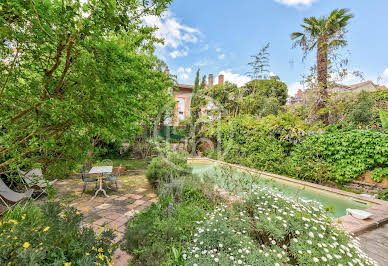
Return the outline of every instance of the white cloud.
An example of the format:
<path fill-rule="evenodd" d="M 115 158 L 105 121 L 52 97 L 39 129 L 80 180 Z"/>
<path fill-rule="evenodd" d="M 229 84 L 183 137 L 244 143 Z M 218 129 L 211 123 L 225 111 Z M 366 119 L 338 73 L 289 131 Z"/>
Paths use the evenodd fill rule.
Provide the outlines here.
<path fill-rule="evenodd" d="M 281 4 L 283 4 L 289 6 L 312 6 L 310 5 L 318 0 L 274 0 L 277 2 Z"/>
<path fill-rule="evenodd" d="M 382 78 L 385 85 L 386 86 L 388 86 L 388 68 L 386 68 L 383 73 Z"/>
<path fill-rule="evenodd" d="M 363 81 L 363 77 L 362 72 L 356 69 L 352 69 L 354 70 L 349 70 L 345 73 L 336 73 L 331 77 L 330 81 L 337 83 L 346 85 L 350 85 L 361 82 Z"/>
<path fill-rule="evenodd" d="M 179 67 L 177 71 L 177 75 L 179 80 L 183 80 L 184 81 L 188 80 L 192 71 L 192 69 L 190 68 Z"/>
<path fill-rule="evenodd" d="M 186 46 L 185 49 L 181 50 L 175 50 L 169 53 L 170 56 L 175 59 L 177 57 L 183 57 L 188 55 L 189 50 Z"/>
<path fill-rule="evenodd" d="M 288 85 L 288 95 L 290 96 L 294 96 L 297 92 L 299 89 L 304 90 L 304 89 L 303 85 L 299 82 L 294 82 L 296 83 L 292 83 L 289 87 Z"/>
<path fill-rule="evenodd" d="M 221 48 L 216 48 L 216 52 L 221 52 Z"/>
<path fill-rule="evenodd" d="M 209 49 L 209 45 L 207 44 L 205 44 L 201 49 L 201 51 L 207 51 Z"/>
<path fill-rule="evenodd" d="M 218 59 L 223 60 L 225 58 L 225 54 L 220 54 L 218 57 Z"/>
<path fill-rule="evenodd" d="M 241 75 L 239 74 L 235 74 L 230 71 L 232 70 L 225 70 L 227 71 L 222 71 L 218 74 L 220 75 L 224 75 L 224 80 L 239 85 L 237 86 L 242 86 L 244 85 L 251 80 L 248 76 Z"/>
<path fill-rule="evenodd" d="M 198 60 L 198 61 L 193 64 L 198 67 L 207 66 L 209 64 L 209 60 L 207 59 L 202 59 Z"/>
<path fill-rule="evenodd" d="M 164 46 L 170 47 L 176 49 L 186 43 L 197 43 L 199 39 L 200 32 L 198 29 L 194 28 L 181 24 L 173 13 L 167 10 L 162 17 L 152 16 L 147 16 L 143 19 L 145 24 L 149 26 L 154 26 L 158 28 L 156 32 L 156 37 L 164 39 Z"/>
<path fill-rule="evenodd" d="M 270 77 L 275 76 L 277 75 L 273 72 L 270 72 L 269 75 Z"/>

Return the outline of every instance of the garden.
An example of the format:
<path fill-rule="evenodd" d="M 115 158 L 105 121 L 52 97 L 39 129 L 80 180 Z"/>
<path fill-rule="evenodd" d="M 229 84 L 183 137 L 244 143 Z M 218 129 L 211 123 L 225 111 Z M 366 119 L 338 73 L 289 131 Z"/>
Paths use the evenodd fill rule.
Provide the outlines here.
<path fill-rule="evenodd" d="M 156 51 L 163 43 L 156 33 L 157 28 L 144 24 L 145 17 L 161 18 L 171 4 L 171 0 L 143 1 L 138 0 L 82 1 L 8 0 L 0 5 L 0 247 L 0 265 L 296 265 L 378 265 L 361 247 L 359 239 L 346 231 L 334 220 L 345 214 L 345 208 L 339 211 L 318 201 L 307 199 L 299 190 L 292 197 L 258 173 L 237 171 L 238 166 L 358 194 L 381 203 L 388 200 L 388 89 L 350 94 L 332 93 L 334 71 L 329 63 L 335 50 L 346 43 L 343 35 L 348 21 L 353 17 L 348 10 L 334 10 L 326 20 L 325 40 L 330 43 L 330 51 L 305 46 L 321 40 L 323 32 L 292 33 L 291 38 L 306 53 L 314 49 L 327 57 L 316 68 L 321 71 L 323 62 L 326 69 L 308 77 L 310 98 L 302 103 L 288 104 L 287 85 L 276 76 L 269 74 L 269 43 L 262 48 L 249 64 L 251 81 L 242 86 L 227 82 L 212 86 L 197 72 L 187 114 L 176 122 L 176 80 Z M 213 159 L 212 171 L 203 171 L 194 164 L 193 159 Z M 304 35 L 311 39 L 308 43 L 297 39 Z M 317 21 L 305 19 L 306 24 Z"/>

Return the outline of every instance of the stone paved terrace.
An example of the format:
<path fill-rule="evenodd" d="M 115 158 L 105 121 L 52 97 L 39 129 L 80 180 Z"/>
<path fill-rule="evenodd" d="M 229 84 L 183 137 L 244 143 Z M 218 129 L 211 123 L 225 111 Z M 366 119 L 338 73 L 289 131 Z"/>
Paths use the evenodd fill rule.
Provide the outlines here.
<path fill-rule="evenodd" d="M 381 266 L 388 265 L 388 222 L 386 224 L 374 230 L 366 232 L 359 236 L 362 249 Z"/>
<path fill-rule="evenodd" d="M 70 179 L 56 181 L 55 186 L 57 193 L 58 201 L 68 204 L 76 208 L 84 214 L 83 226 L 92 226 L 96 231 L 104 227 L 108 227 L 115 230 L 116 234 L 116 242 L 120 242 L 124 235 L 127 222 L 137 213 L 153 203 L 157 201 L 157 197 L 144 175 L 144 171 L 128 173 L 121 176 L 118 181 L 119 187 L 119 191 L 107 190 L 108 197 L 107 198 L 100 192 L 96 198 L 92 199 L 95 189 L 94 184 L 88 184 L 86 193 L 82 194 L 82 190 L 83 184 L 81 178 L 77 177 Z M 114 265 L 127 265 L 128 260 L 132 257 L 118 248 L 113 259 Z"/>

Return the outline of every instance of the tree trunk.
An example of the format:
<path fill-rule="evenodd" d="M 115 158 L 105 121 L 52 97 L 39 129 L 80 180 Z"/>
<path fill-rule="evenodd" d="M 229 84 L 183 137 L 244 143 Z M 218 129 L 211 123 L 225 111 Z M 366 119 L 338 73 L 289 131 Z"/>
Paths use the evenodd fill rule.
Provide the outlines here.
<path fill-rule="evenodd" d="M 90 169 L 92 165 L 91 160 L 92 156 L 93 158 L 94 152 L 94 148 L 98 143 L 100 140 L 98 136 L 97 136 L 95 137 L 94 137 L 92 142 L 92 146 L 91 151 L 90 149 L 87 153 L 87 158 L 84 164 L 84 166 L 86 169 Z"/>
<path fill-rule="evenodd" d="M 328 96 L 328 85 L 327 81 L 328 71 L 328 57 L 327 44 L 327 40 L 323 38 L 318 39 L 317 58 L 317 71 L 318 77 L 317 77 L 319 93 L 319 99 L 317 105 L 317 111 L 320 111 L 319 116 L 320 120 L 322 120 L 324 124 L 328 124 L 328 112 L 320 109 L 326 108 L 326 103 Z"/>

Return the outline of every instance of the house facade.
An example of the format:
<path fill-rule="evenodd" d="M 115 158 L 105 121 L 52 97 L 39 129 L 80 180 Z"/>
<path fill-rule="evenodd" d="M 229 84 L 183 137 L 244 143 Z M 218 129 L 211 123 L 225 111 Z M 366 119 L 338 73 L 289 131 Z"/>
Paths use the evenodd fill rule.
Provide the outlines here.
<path fill-rule="evenodd" d="M 166 121 L 166 124 L 173 126 L 179 126 L 181 121 L 185 119 L 190 116 L 190 105 L 193 93 L 194 85 L 188 84 L 175 84 L 175 90 L 172 92 L 174 96 L 176 102 L 174 114 L 173 118 Z M 214 85 L 214 81 L 213 74 L 209 74 L 208 80 L 207 87 L 211 87 Z M 218 84 L 224 84 L 224 75 L 218 75 Z M 206 108 L 212 108 L 211 102 Z M 165 72 L 169 71 L 167 67 Z M 203 113 L 207 111 L 203 110 Z"/>
<path fill-rule="evenodd" d="M 357 94 L 362 92 L 363 91 L 368 92 L 372 92 L 380 90 L 387 90 L 388 88 L 383 85 L 377 85 L 375 84 L 370 80 L 367 81 L 350 85 L 334 84 L 333 88 L 330 90 L 330 94 L 335 95 L 337 96 L 335 97 L 340 97 L 340 95 L 348 93 Z M 307 89 L 303 91 L 299 89 L 296 95 L 290 97 L 289 100 L 289 104 L 297 104 L 306 102 L 312 96 L 315 91 L 311 89 Z"/>

